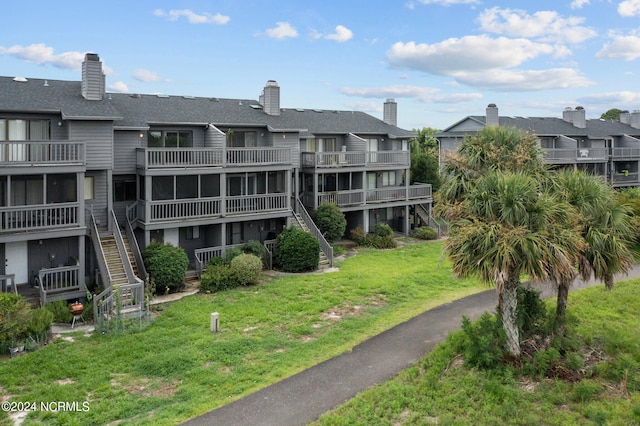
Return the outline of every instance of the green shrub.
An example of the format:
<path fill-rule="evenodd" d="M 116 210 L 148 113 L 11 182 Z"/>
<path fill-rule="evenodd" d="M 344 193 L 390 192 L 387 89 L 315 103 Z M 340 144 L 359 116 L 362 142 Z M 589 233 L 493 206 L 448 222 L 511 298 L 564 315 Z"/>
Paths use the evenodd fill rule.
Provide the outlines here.
<path fill-rule="evenodd" d="M 208 291 L 215 292 L 233 288 L 238 286 L 238 282 L 234 273 L 229 265 L 223 263 L 221 264 L 210 264 L 202 274 L 200 281 L 200 289 L 203 291 Z"/>
<path fill-rule="evenodd" d="M 585 403 L 590 401 L 594 399 L 603 389 L 602 385 L 597 382 L 590 380 L 583 380 L 575 384 L 573 391 L 573 400 L 576 402 Z"/>
<path fill-rule="evenodd" d="M 222 257 L 213 257 L 208 261 L 207 266 L 220 265 L 225 265 L 226 263 L 224 258 Z"/>
<path fill-rule="evenodd" d="M 243 252 L 244 251 L 240 248 L 238 247 L 234 247 L 228 250 L 227 250 L 224 256 L 224 261 L 228 266 L 234 258 L 242 254 Z"/>
<path fill-rule="evenodd" d="M 31 311 L 31 318 L 28 327 L 28 332 L 30 336 L 34 337 L 38 341 L 44 341 L 52 324 L 54 316 L 50 311 L 43 307 L 39 307 Z"/>
<path fill-rule="evenodd" d="M 146 269 L 155 287 L 156 294 L 161 294 L 174 292 L 183 288 L 185 275 L 187 270 L 189 261 L 185 252 L 182 248 L 174 246 L 169 243 L 164 244 L 158 243 L 152 243 L 142 253 Z"/>
<path fill-rule="evenodd" d="M 517 320 L 522 340 L 534 335 L 545 337 L 548 333 L 547 325 L 548 321 L 546 306 L 540 297 L 541 291 L 521 286 L 517 288 Z"/>
<path fill-rule="evenodd" d="M 53 322 L 60 323 L 69 323 L 72 321 L 73 317 L 69 310 L 68 303 L 64 300 L 57 300 L 57 301 L 46 303 L 45 307 L 48 311 L 52 313 L 53 317 Z"/>
<path fill-rule="evenodd" d="M 363 227 L 362 226 L 358 226 L 358 227 L 351 230 L 350 233 L 350 237 L 352 241 L 359 245 L 364 245 L 366 234 Z"/>
<path fill-rule="evenodd" d="M 425 240 L 432 240 L 436 239 L 438 235 L 436 230 L 428 226 L 424 226 L 410 231 L 410 236 L 413 238 Z"/>
<path fill-rule="evenodd" d="M 332 203 L 322 203 L 313 213 L 313 221 L 328 242 L 332 242 L 341 239 L 345 233 L 347 222 L 345 216 L 337 205 Z"/>
<path fill-rule="evenodd" d="M 265 246 L 261 242 L 254 240 L 249 240 L 242 248 L 242 252 L 246 254 L 251 254 L 257 257 L 262 260 L 264 267 L 268 266 L 267 265 L 267 260 L 268 252 Z"/>
<path fill-rule="evenodd" d="M 276 239 L 275 246 L 276 260 L 283 270 L 289 272 L 298 272 L 309 271 L 318 269 L 319 261 L 320 245 L 317 239 L 313 235 L 298 228 L 292 227 L 288 227 L 283 230 Z"/>
<path fill-rule="evenodd" d="M 376 236 L 385 237 L 389 237 L 393 235 L 393 231 L 389 225 L 385 223 L 379 223 L 374 226 L 374 232 L 373 232 Z"/>
<path fill-rule="evenodd" d="M 11 293 L 0 292 L 0 347 L 5 349 L 17 342 L 25 339 L 28 335 L 29 327 L 31 316 L 31 310 L 30 306 L 24 297 Z"/>
<path fill-rule="evenodd" d="M 232 272 L 235 276 L 237 283 L 242 286 L 252 284 L 257 284 L 259 280 L 263 264 L 260 258 L 252 254 L 242 254 L 232 259 L 230 266 Z"/>
<path fill-rule="evenodd" d="M 506 337 L 504 331 L 498 318 L 486 312 L 476 321 L 472 322 L 464 315 L 462 323 L 462 328 L 465 338 L 465 342 L 463 350 L 464 354 L 464 361 L 466 365 L 483 369 L 490 370 L 499 369 L 503 367 L 502 361 L 505 350 Z"/>
<path fill-rule="evenodd" d="M 397 247 L 397 243 L 392 236 L 383 236 L 372 234 L 370 234 L 365 237 L 365 241 L 362 245 L 369 247 L 380 249 L 388 249 Z"/>

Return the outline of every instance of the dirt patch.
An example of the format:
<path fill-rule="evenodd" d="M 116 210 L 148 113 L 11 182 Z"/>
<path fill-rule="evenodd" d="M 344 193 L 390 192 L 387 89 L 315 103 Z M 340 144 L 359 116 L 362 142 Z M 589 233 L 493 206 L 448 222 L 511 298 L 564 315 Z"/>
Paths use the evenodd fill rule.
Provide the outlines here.
<path fill-rule="evenodd" d="M 172 396 L 176 393 L 181 382 L 179 379 L 169 382 L 163 383 L 157 380 L 146 378 L 139 378 L 125 381 L 128 377 L 125 375 L 117 375 L 120 377 L 112 379 L 110 383 L 112 387 L 116 387 L 124 389 L 129 393 L 143 397 L 150 397 L 154 396 L 163 398 L 167 398 Z"/>
<path fill-rule="evenodd" d="M 365 305 L 354 305 L 346 304 L 342 306 L 336 306 L 318 316 L 322 320 L 338 321 L 347 316 L 358 316 L 366 307 L 377 307 L 382 305 L 385 303 L 384 299 L 385 295 L 378 295 L 367 298 Z"/>
<path fill-rule="evenodd" d="M 71 379 L 68 378 L 66 379 L 57 380 L 56 383 L 60 385 L 66 385 L 75 383 L 75 381 Z"/>

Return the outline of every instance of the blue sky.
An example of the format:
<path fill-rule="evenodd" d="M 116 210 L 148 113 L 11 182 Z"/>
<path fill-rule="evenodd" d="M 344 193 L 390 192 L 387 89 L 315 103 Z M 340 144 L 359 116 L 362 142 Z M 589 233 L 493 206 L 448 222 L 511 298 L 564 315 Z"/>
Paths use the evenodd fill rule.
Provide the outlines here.
<path fill-rule="evenodd" d="M 611 108 L 640 110 L 640 0 L 572 0 L 502 1 L 480 0 L 324 0 L 280 0 L 88 1 L 64 0 L 58 2 L 23 0 L 4 3 L 0 20 L 0 75 L 79 81 L 81 60 L 86 52 L 99 53 L 106 70 L 108 91 L 257 99 L 267 80 L 276 80 L 281 88 L 281 107 L 361 110 L 381 118 L 384 99 L 395 98 L 398 104 L 398 125 L 408 129 L 427 127 L 444 128 L 469 115 L 482 115 L 488 103 L 497 103 L 501 115 L 561 117 L 564 107 L 584 106 L 590 119 Z"/>

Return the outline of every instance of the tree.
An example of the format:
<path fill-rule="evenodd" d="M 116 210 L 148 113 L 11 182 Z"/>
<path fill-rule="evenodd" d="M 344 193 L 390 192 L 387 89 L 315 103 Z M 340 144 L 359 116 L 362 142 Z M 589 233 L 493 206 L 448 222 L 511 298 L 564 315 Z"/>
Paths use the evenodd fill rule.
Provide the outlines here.
<path fill-rule="evenodd" d="M 410 178 L 411 183 L 418 182 L 431 184 L 434 192 L 438 190 L 440 184 L 438 156 L 438 141 L 433 135 L 439 132 L 439 130 L 425 127 L 421 130 L 415 130 L 419 135 L 411 141 L 410 148 L 411 155 Z"/>
<path fill-rule="evenodd" d="M 597 279 L 603 280 L 607 289 L 612 289 L 614 274 L 627 272 L 633 264 L 633 254 L 630 247 L 633 237 L 634 223 L 628 207 L 617 202 L 615 191 L 603 180 L 580 171 L 565 170 L 558 173 L 555 179 L 555 186 L 562 199 L 573 207 L 580 236 L 585 242 L 583 249 L 578 254 L 578 270 L 583 279 L 589 279 L 592 275 Z M 554 280 L 558 287 L 556 310 L 555 333 L 560 336 L 564 336 L 569 289 L 577 274 L 573 276 L 557 276 Z"/>
<path fill-rule="evenodd" d="M 494 169 L 476 180 L 462 200 L 460 210 L 463 217 L 452 224 L 445 246 L 453 265 L 454 275 L 461 277 L 474 275 L 495 285 L 499 298 L 499 312 L 507 340 L 507 352 L 516 357 L 521 355 L 517 310 L 517 289 L 521 285 L 520 277 L 526 274 L 532 280 L 547 280 L 551 274 L 575 275 L 575 254 L 582 248 L 581 241 L 571 228 L 566 226 L 571 221 L 571 208 L 553 193 L 544 191 L 544 183 L 533 174 L 525 171 L 511 172 Z"/>
<path fill-rule="evenodd" d="M 620 119 L 620 115 L 623 111 L 617 108 L 612 108 L 602 114 L 600 118 L 606 120 L 614 120 L 619 121 Z"/>

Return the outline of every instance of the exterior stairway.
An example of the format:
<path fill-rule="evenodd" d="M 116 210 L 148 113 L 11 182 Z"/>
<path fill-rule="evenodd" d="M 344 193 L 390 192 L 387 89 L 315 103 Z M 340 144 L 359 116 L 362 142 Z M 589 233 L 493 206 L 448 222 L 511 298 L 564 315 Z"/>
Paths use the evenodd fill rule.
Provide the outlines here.
<path fill-rule="evenodd" d="M 114 287 L 118 287 L 120 285 L 125 285 L 129 283 L 123 264 L 123 260 L 120 255 L 115 239 L 112 233 L 100 235 L 100 242 L 103 250 L 109 273 L 111 277 Z"/>
<path fill-rule="evenodd" d="M 299 214 L 294 211 L 291 212 L 294 217 L 293 225 L 307 232 L 311 232 L 309 228 L 305 223 L 303 219 Z M 330 268 L 330 262 L 325 254 L 321 249 L 320 254 L 319 265 L 319 269 L 322 270 Z"/>
<path fill-rule="evenodd" d="M 123 239 L 125 247 L 127 254 L 127 256 L 132 267 L 135 275 L 140 278 L 140 276 L 133 252 L 129 243 L 128 237 L 124 234 L 122 234 Z M 116 246 L 116 250 L 117 252 L 117 248 Z"/>

